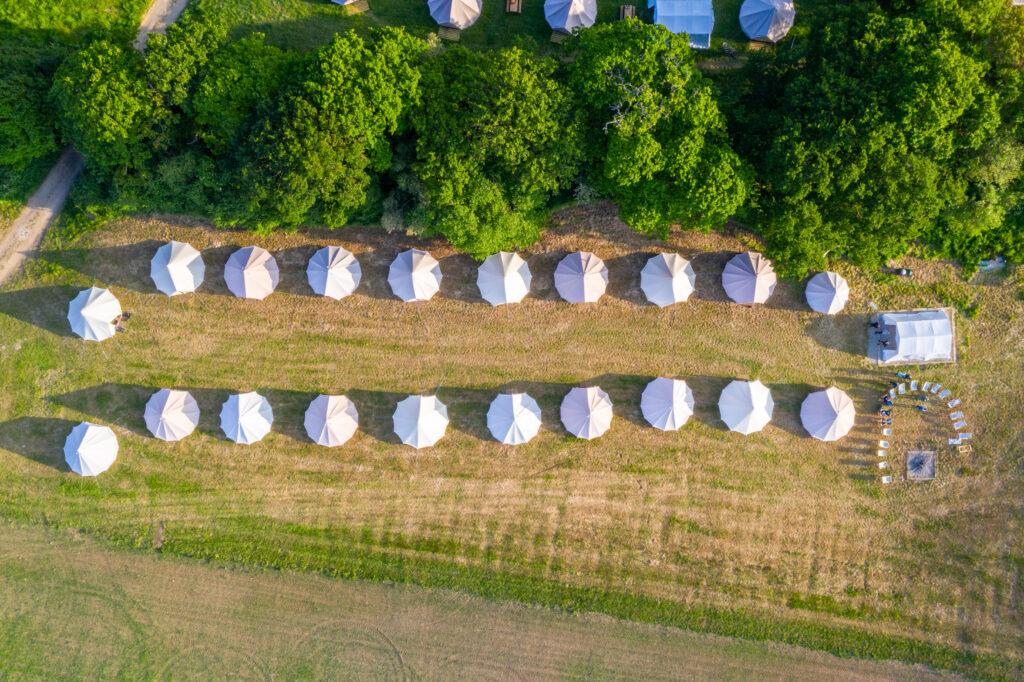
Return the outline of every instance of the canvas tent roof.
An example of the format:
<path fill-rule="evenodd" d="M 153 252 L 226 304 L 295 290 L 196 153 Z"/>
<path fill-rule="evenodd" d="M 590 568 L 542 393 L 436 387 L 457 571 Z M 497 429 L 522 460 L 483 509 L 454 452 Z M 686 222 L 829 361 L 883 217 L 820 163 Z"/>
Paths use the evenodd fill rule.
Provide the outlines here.
<path fill-rule="evenodd" d="M 205 274 L 205 265 L 199 251 L 187 243 L 171 241 L 158 248 L 151 261 L 150 276 L 158 290 L 169 296 L 193 292 L 202 284 Z"/>
<path fill-rule="evenodd" d="M 746 435 L 762 430 L 771 421 L 774 405 L 770 390 L 760 381 L 746 381 L 734 380 L 722 390 L 718 404 L 721 418 L 731 430 Z"/>
<path fill-rule="evenodd" d="M 662 253 L 651 257 L 646 263 L 641 272 L 641 288 L 649 301 L 659 307 L 663 307 L 687 300 L 694 290 L 696 275 L 689 261 L 674 253 Z"/>
<path fill-rule="evenodd" d="M 693 413 L 694 401 L 692 391 L 685 381 L 660 377 L 651 381 L 645 388 L 641 396 L 641 410 L 645 420 L 655 428 L 665 431 L 675 431 L 685 424 Z"/>
<path fill-rule="evenodd" d="M 817 312 L 825 314 L 835 314 L 841 311 L 847 303 L 849 295 L 849 286 L 845 278 L 835 272 L 819 272 L 809 279 L 805 289 L 805 298 L 810 308 Z"/>
<path fill-rule="evenodd" d="M 321 394 L 312 400 L 305 413 L 304 426 L 308 436 L 316 444 L 328 447 L 340 446 L 349 440 L 358 428 L 358 412 L 353 402 L 345 396 Z"/>
<path fill-rule="evenodd" d="M 838 388 L 830 388 L 808 394 L 801 406 L 800 417 L 805 430 L 814 438 L 824 441 L 835 441 L 847 435 L 855 423 L 855 409 L 850 396 Z"/>
<path fill-rule="evenodd" d="M 95 476 L 109 469 L 117 458 L 119 446 L 115 433 L 108 427 L 87 422 L 83 422 L 74 427 L 66 439 L 64 447 L 65 460 L 72 471 L 82 476 Z"/>
<path fill-rule="evenodd" d="M 654 8 L 653 17 L 654 23 L 663 25 L 671 31 L 678 34 L 684 33 L 688 35 L 691 47 L 705 49 L 710 47 L 710 37 L 713 31 L 714 23 L 714 13 L 711 0 L 649 0 L 648 6 Z"/>
<path fill-rule="evenodd" d="M 570 390 L 561 403 L 560 416 L 563 425 L 570 434 L 581 439 L 592 439 L 603 435 L 610 427 L 613 416 L 612 402 L 606 392 L 597 387 L 575 387 Z"/>
<path fill-rule="evenodd" d="M 275 258 L 267 251 L 261 247 L 249 246 L 237 250 L 231 254 L 225 266 L 224 277 L 228 288 L 235 297 L 258 300 L 263 300 L 275 290 L 279 282 L 279 269 Z"/>
<path fill-rule="evenodd" d="M 355 291 L 361 280 L 361 268 L 357 259 L 347 250 L 338 246 L 326 246 L 315 252 L 307 264 L 307 279 L 311 288 L 316 294 L 337 300 L 350 295 Z"/>
<path fill-rule="evenodd" d="M 519 445 L 527 442 L 538 434 L 541 424 L 541 410 L 536 401 L 526 393 L 499 394 L 491 403 L 487 415 L 488 428 L 495 439 L 506 445 Z"/>
<path fill-rule="evenodd" d="M 478 268 L 477 285 L 482 298 L 493 306 L 520 302 L 529 292 L 532 280 L 532 276 L 527 262 L 516 253 L 500 252 L 488 257 Z"/>
<path fill-rule="evenodd" d="M 544 9 L 546 19 L 553 30 L 565 33 L 571 33 L 574 29 L 590 27 L 594 24 L 597 14 L 597 0 L 545 0 Z"/>
<path fill-rule="evenodd" d="M 409 249 L 399 254 L 390 265 L 389 271 L 388 282 L 395 296 L 406 302 L 421 301 L 429 300 L 439 291 L 442 278 L 439 262 L 428 252 L 418 249 Z"/>
<path fill-rule="evenodd" d="M 777 277 L 773 269 L 771 261 L 758 252 L 744 252 L 736 255 L 727 262 L 722 272 L 722 284 L 728 296 L 737 303 L 750 305 L 764 303 L 772 294 L 777 282 Z"/>
<path fill-rule="evenodd" d="M 272 408 L 266 398 L 255 392 L 231 395 L 223 405 L 220 415 L 221 428 L 225 435 L 235 443 L 244 444 L 251 444 L 259 441 L 269 433 L 274 419 Z"/>
<path fill-rule="evenodd" d="M 428 6 L 431 17 L 441 26 L 459 29 L 465 29 L 474 24 L 482 12 L 483 0 L 428 0 Z"/>
<path fill-rule="evenodd" d="M 399 402 L 393 415 L 393 423 L 394 431 L 404 444 L 409 445 L 417 449 L 433 446 L 443 437 L 449 422 L 447 408 L 436 396 L 411 395 Z"/>
<path fill-rule="evenodd" d="M 794 22 L 796 12 L 793 2 L 789 0 L 744 0 L 740 10 L 739 18 L 741 27 L 746 35 L 752 40 L 765 41 L 773 43 L 781 39 L 788 33 Z"/>
<path fill-rule="evenodd" d="M 555 287 L 562 298 L 571 303 L 587 303 L 596 302 L 606 291 L 608 280 L 608 271 L 602 259 L 592 253 L 580 251 L 568 254 L 557 264 L 554 276 Z"/>
<path fill-rule="evenodd" d="M 145 407 L 144 419 L 148 429 L 156 438 L 167 441 L 177 441 L 191 434 L 199 423 L 200 411 L 197 403 L 189 392 L 180 390 L 161 389 L 152 395 Z"/>
<path fill-rule="evenodd" d="M 109 290 L 95 287 L 83 290 L 70 302 L 67 318 L 74 333 L 87 341 L 103 341 L 114 336 L 116 329 L 113 321 L 122 315 L 122 309 L 119 301 Z"/>
<path fill-rule="evenodd" d="M 890 342 L 890 346 L 881 350 L 881 361 L 886 364 L 953 361 L 953 329 L 948 310 L 927 310 L 922 311 L 887 312 L 880 316 L 881 327 L 886 331 Z"/>

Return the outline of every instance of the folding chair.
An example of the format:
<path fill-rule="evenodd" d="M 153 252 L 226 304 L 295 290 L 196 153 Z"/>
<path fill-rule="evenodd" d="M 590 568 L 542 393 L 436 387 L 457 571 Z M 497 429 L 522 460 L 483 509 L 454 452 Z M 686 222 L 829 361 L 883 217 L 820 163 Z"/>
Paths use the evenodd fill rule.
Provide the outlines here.
<path fill-rule="evenodd" d="M 880 440 L 878 443 L 878 447 L 885 450 L 889 449 L 890 445 L 888 441 L 886 440 Z"/>
<path fill-rule="evenodd" d="M 931 388 L 932 384 L 931 382 L 924 382 L 924 383 L 920 389 L 924 392 L 929 392 L 930 388 Z"/>
<path fill-rule="evenodd" d="M 879 469 L 888 469 L 890 464 L 886 461 L 878 461 L 877 465 Z"/>
<path fill-rule="evenodd" d="M 880 449 L 876 451 L 877 455 L 879 458 L 883 458 L 887 457 L 888 453 L 886 450 L 882 450 Z"/>
<path fill-rule="evenodd" d="M 918 381 L 914 380 L 910 382 L 910 386 L 909 391 L 914 392 L 918 390 Z"/>
<path fill-rule="evenodd" d="M 892 476 L 888 475 L 886 475 L 881 477 L 881 482 L 883 485 L 887 485 L 891 484 L 893 480 Z"/>
<path fill-rule="evenodd" d="M 958 436 L 957 438 L 952 438 L 948 439 L 948 445 L 953 446 L 958 446 L 961 444 L 961 440 Z"/>
<path fill-rule="evenodd" d="M 895 398 L 897 394 L 896 391 L 896 389 L 890 389 L 888 393 L 890 397 L 891 398 Z"/>
<path fill-rule="evenodd" d="M 957 448 L 959 452 L 964 454 L 968 454 L 972 452 L 972 446 L 969 444 L 961 445 Z"/>
<path fill-rule="evenodd" d="M 941 392 L 938 396 L 940 399 L 944 399 L 951 395 L 951 391 L 948 389 L 946 389 Z"/>
<path fill-rule="evenodd" d="M 954 421 L 958 420 L 963 419 L 964 415 L 963 411 L 956 411 L 949 414 L 949 418 Z"/>
<path fill-rule="evenodd" d="M 955 430 L 960 431 L 961 429 L 966 428 L 968 422 L 964 421 L 958 421 L 953 424 L 954 431 Z"/>
<path fill-rule="evenodd" d="M 901 395 L 906 393 L 906 384 L 904 383 L 900 383 L 897 388 L 897 392 Z"/>
<path fill-rule="evenodd" d="M 931 388 L 931 393 L 935 394 L 939 392 L 942 387 L 942 384 L 934 384 Z"/>
<path fill-rule="evenodd" d="M 886 436 L 892 436 L 892 428 L 883 428 L 881 432 L 881 435 Z"/>
<path fill-rule="evenodd" d="M 964 432 L 966 433 L 960 433 L 958 437 L 962 440 L 967 440 L 972 439 L 973 435 L 973 434 L 969 432 Z"/>
<path fill-rule="evenodd" d="M 954 400 L 950 400 L 947 404 L 947 407 L 951 409 L 955 408 L 961 404 L 961 400 L 959 399 L 952 399 Z"/>

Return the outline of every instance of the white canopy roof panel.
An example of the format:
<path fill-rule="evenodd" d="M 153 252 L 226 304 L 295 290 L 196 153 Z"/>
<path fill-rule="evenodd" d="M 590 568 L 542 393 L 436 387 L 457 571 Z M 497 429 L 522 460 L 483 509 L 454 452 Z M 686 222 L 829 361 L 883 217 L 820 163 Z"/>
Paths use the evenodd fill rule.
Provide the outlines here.
<path fill-rule="evenodd" d="M 592 253 L 580 251 L 568 254 L 557 264 L 554 276 L 555 287 L 562 298 L 571 303 L 590 303 L 598 301 L 605 292 L 608 282 L 608 271 L 602 259 Z"/>
<path fill-rule="evenodd" d="M 359 285 L 362 273 L 358 260 L 347 250 L 338 246 L 327 246 L 316 251 L 307 264 L 307 277 L 310 287 L 316 294 L 337 300 L 351 295 Z"/>
<path fill-rule="evenodd" d="M 647 422 L 656 428 L 665 431 L 675 431 L 685 424 L 693 413 L 694 407 L 694 400 L 692 392 L 685 381 L 659 377 L 650 382 L 645 388 L 641 396 L 641 411 Z"/>
<path fill-rule="evenodd" d="M 263 396 L 255 392 L 250 392 L 239 394 L 231 395 L 223 405 L 220 415 L 222 432 L 231 440 L 240 444 L 252 444 L 262 439 L 270 432 L 274 417 L 271 405 Z"/>
<path fill-rule="evenodd" d="M 349 440 L 358 428 L 358 412 L 353 402 L 345 396 L 320 394 L 311 402 L 305 413 L 304 426 L 308 435 L 313 442 L 326 447 L 340 446 Z"/>
<path fill-rule="evenodd" d="M 279 282 L 279 269 L 275 258 L 265 249 L 254 246 L 240 248 L 231 255 L 226 264 L 224 273 L 225 281 L 230 291 L 237 297 L 258 300 L 263 300 L 275 290 Z"/>
<path fill-rule="evenodd" d="M 835 272 L 819 272 L 809 279 L 805 289 L 805 298 L 810 308 L 817 312 L 831 315 L 840 312 L 846 306 L 849 296 L 849 286 L 845 278 Z"/>
<path fill-rule="evenodd" d="M 80 292 L 70 303 L 67 318 L 74 333 L 87 341 L 101 341 L 111 338 L 115 333 L 114 320 L 122 315 L 122 309 L 118 300 L 109 290 L 95 287 L 91 287 Z"/>
<path fill-rule="evenodd" d="M 757 252 L 745 252 L 736 255 L 727 262 L 722 274 L 722 284 L 728 296 L 737 303 L 749 305 L 765 303 L 772 294 L 778 281 L 770 260 Z"/>
<path fill-rule="evenodd" d="M 187 243 L 172 241 L 161 246 L 156 252 L 151 261 L 150 277 L 159 291 L 169 296 L 194 292 L 203 282 L 205 275 L 205 265 L 199 251 Z"/>
<path fill-rule="evenodd" d="M 725 387 L 720 395 L 719 406 L 721 418 L 731 430 L 746 435 L 762 430 L 771 421 L 774 405 L 770 390 L 760 381 L 743 381 L 735 380 Z"/>
<path fill-rule="evenodd" d="M 662 253 L 651 257 L 646 263 L 641 272 L 641 288 L 649 301 L 660 307 L 664 307 L 687 300 L 695 288 L 696 275 L 689 261 L 674 253 Z"/>
<path fill-rule="evenodd" d="M 433 446 L 444 436 L 449 422 L 447 408 L 436 396 L 411 395 L 399 402 L 393 415 L 393 423 L 394 431 L 404 444 L 409 445 L 417 449 Z"/>
<path fill-rule="evenodd" d="M 532 276 L 527 262 L 516 253 L 500 252 L 488 257 L 478 268 L 477 284 L 482 298 L 493 306 L 520 302 L 529 292 L 532 280 Z"/>
<path fill-rule="evenodd" d="M 835 387 L 809 393 L 801 405 L 800 417 L 805 430 L 814 438 L 824 441 L 835 441 L 848 434 L 855 422 L 855 410 L 853 402 L 847 393 Z"/>
<path fill-rule="evenodd" d="M 96 476 L 109 469 L 117 458 L 119 446 L 115 433 L 108 427 L 87 422 L 83 422 L 74 427 L 66 439 L 64 447 L 65 460 L 72 471 L 82 476 Z"/>
<path fill-rule="evenodd" d="M 144 417 L 148 429 L 156 438 L 167 441 L 177 441 L 191 434 L 199 424 L 200 411 L 197 403 L 189 392 L 180 390 L 160 389 L 150 397 L 145 408 Z"/>
<path fill-rule="evenodd" d="M 395 296 L 406 302 L 430 300 L 439 290 L 442 279 L 442 275 L 438 261 L 428 252 L 418 249 L 410 249 L 399 254 L 390 265 L 389 271 L 388 282 Z"/>
<path fill-rule="evenodd" d="M 694 48 L 706 49 L 710 47 L 710 40 L 715 21 L 712 0 L 649 0 L 648 6 L 654 8 L 653 17 L 654 23 L 663 25 L 671 31 L 678 34 L 684 33 L 688 35 L 690 46 Z"/>
<path fill-rule="evenodd" d="M 890 340 L 889 346 L 881 351 L 882 362 L 888 364 L 953 361 L 953 330 L 952 323 L 947 310 L 926 310 L 922 311 L 892 312 L 882 314 L 880 318 L 881 325 L 887 333 Z"/>
<path fill-rule="evenodd" d="M 536 436 L 541 426 L 541 410 L 536 401 L 526 393 L 499 394 L 491 403 L 487 415 L 488 428 L 495 439 L 506 445 L 519 445 L 527 442 Z"/>
<path fill-rule="evenodd" d="M 606 392 L 597 387 L 575 387 L 570 390 L 561 403 L 560 415 L 563 425 L 570 434 L 581 439 L 592 439 L 601 436 L 610 428 L 613 416 L 612 402 Z"/>

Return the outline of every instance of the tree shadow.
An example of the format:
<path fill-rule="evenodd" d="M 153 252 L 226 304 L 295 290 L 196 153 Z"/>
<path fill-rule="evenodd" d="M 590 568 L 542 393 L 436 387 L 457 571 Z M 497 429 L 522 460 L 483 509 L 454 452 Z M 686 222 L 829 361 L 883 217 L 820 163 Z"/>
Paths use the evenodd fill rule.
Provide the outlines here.
<path fill-rule="evenodd" d="M 10 291 L 0 291 L 0 313 L 34 326 L 61 337 L 77 338 L 71 330 L 67 317 L 68 305 L 81 289 L 63 285 L 28 288 Z"/>
<path fill-rule="evenodd" d="M 68 471 L 63 453 L 64 441 L 77 423 L 66 419 L 24 416 L 0 424 L 0 448 L 60 471 Z"/>
<path fill-rule="evenodd" d="M 158 248 L 165 243 L 154 239 L 132 244 L 117 246 L 85 248 L 69 248 L 41 251 L 36 254 L 39 259 L 80 273 L 97 282 L 137 292 L 162 295 L 156 288 L 150 276 L 151 261 Z"/>

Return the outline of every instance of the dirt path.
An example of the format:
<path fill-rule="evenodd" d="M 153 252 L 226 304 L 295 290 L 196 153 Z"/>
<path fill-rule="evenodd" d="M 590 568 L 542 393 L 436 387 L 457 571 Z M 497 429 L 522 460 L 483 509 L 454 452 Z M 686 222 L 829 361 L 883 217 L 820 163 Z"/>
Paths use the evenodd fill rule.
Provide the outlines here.
<path fill-rule="evenodd" d="M 83 167 L 83 158 L 70 145 L 63 152 L 57 163 L 48 174 L 42 184 L 29 199 L 24 209 L 11 225 L 6 235 L 0 238 L 0 287 L 18 271 L 27 258 L 40 244 L 49 226 L 60 212 L 74 182 Z M 154 0 L 142 18 L 138 34 L 134 43 L 136 49 L 143 50 L 149 37 L 152 32 L 161 32 L 181 14 L 189 0 Z"/>

